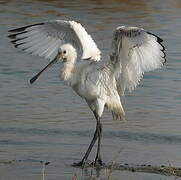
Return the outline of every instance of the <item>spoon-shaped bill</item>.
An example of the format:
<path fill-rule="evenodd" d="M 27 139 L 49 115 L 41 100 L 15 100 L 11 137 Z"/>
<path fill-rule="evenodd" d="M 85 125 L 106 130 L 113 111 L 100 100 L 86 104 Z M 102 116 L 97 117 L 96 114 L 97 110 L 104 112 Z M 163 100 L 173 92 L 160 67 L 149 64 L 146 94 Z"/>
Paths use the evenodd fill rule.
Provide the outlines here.
<path fill-rule="evenodd" d="M 33 84 L 38 78 L 47 68 L 51 66 L 55 63 L 57 62 L 57 57 L 54 59 L 45 67 L 38 73 L 33 77 L 30 79 L 30 83 Z"/>

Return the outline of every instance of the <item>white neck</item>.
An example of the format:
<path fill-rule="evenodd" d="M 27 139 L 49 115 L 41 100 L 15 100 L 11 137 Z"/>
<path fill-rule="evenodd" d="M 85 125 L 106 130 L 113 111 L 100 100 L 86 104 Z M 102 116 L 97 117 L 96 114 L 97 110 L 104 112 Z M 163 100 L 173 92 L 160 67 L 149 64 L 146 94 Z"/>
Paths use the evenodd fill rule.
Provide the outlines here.
<path fill-rule="evenodd" d="M 74 63 L 70 62 L 68 63 L 64 63 L 64 66 L 62 70 L 62 77 L 64 81 L 67 81 L 71 78 L 72 72 L 74 68 Z"/>
<path fill-rule="evenodd" d="M 64 67 L 63 67 L 61 76 L 66 84 L 70 86 L 74 86 L 77 80 L 76 75 L 76 73 L 75 60 L 71 62 L 66 62 L 64 63 Z"/>
<path fill-rule="evenodd" d="M 68 54 L 64 55 L 64 67 L 63 67 L 61 76 L 67 85 L 68 84 L 70 86 L 74 86 L 74 85 L 76 82 L 77 81 L 76 76 L 75 65 L 76 67 L 77 54 L 75 48 L 70 44 L 66 44 L 61 47 L 62 51 L 65 51 L 66 48 L 67 53 Z"/>

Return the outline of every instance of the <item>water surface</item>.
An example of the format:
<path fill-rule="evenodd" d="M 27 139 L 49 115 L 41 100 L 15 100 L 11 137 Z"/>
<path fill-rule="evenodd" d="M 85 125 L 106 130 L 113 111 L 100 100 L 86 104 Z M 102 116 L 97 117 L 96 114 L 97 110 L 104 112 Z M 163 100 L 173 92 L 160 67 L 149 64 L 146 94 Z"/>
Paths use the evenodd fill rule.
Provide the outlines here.
<path fill-rule="evenodd" d="M 90 141 L 95 127 L 95 121 L 86 103 L 59 79 L 59 74 L 60 64 L 56 65 L 48 71 L 34 84 L 30 85 L 28 81 L 38 71 L 47 64 L 46 60 L 23 53 L 13 47 L 9 42 L 7 37 L 9 29 L 33 23 L 41 22 L 45 20 L 56 19 L 76 20 L 82 23 L 91 35 L 102 51 L 103 59 L 107 59 L 109 53 L 113 30 L 120 25 L 128 25 L 142 27 L 158 35 L 164 40 L 167 56 L 167 62 L 164 68 L 151 72 L 145 74 L 144 79 L 136 90 L 122 99 L 125 108 L 127 119 L 127 123 L 122 123 L 117 121 L 113 121 L 110 112 L 105 111 L 102 120 L 104 128 L 103 131 L 102 154 L 105 162 L 112 161 L 116 155 L 116 162 L 159 165 L 162 164 L 168 165 L 181 166 L 181 91 L 181 65 L 180 56 L 181 3 L 179 0 L 151 1 L 141 0 L 137 1 L 127 0 L 108 0 L 104 1 L 98 0 L 54 1 L 33 0 L 21 1 L 12 0 L 8 1 L 0 0 L 0 55 L 0 161 L 5 162 L 15 160 L 24 160 L 14 165 L 11 164 L 7 165 L 1 164 L 0 179 L 6 180 L 17 179 L 41 179 L 41 174 L 42 166 L 39 161 L 49 161 L 52 163 L 47 166 L 47 179 L 72 179 L 75 172 L 81 178 L 81 170 L 75 169 L 70 166 L 72 162 L 80 160 Z M 151 179 L 175 179 L 172 177 L 164 177 L 157 175 L 141 174 L 115 171 L 112 175 L 112 179 L 140 179 L 148 180 Z M 101 172 L 101 177 L 104 177 L 105 172 Z M 94 155 L 92 153 L 90 159 L 93 159 Z M 86 179 L 86 174 L 82 178 Z"/>

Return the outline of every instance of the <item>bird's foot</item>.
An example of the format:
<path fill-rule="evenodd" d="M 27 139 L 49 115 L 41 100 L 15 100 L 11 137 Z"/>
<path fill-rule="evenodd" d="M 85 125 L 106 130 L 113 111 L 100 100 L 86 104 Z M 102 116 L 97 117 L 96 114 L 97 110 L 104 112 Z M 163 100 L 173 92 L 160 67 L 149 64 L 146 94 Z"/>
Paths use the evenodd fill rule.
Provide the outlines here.
<path fill-rule="evenodd" d="M 96 157 L 95 161 L 91 163 L 92 166 L 99 167 L 103 166 L 104 164 L 101 158 L 102 157 Z"/>
<path fill-rule="evenodd" d="M 83 161 L 82 159 L 81 161 L 77 163 L 75 161 L 72 166 L 77 167 L 84 167 L 85 163 L 84 159 Z"/>
<path fill-rule="evenodd" d="M 103 161 L 102 161 L 101 157 L 97 157 L 94 159 L 96 160 L 90 163 L 86 162 L 84 159 L 77 163 L 76 162 L 72 164 L 74 165 L 71 166 L 78 167 L 82 167 L 82 168 L 86 166 L 87 165 L 88 166 L 92 165 L 90 166 L 96 167 L 100 167 L 104 165 Z"/>

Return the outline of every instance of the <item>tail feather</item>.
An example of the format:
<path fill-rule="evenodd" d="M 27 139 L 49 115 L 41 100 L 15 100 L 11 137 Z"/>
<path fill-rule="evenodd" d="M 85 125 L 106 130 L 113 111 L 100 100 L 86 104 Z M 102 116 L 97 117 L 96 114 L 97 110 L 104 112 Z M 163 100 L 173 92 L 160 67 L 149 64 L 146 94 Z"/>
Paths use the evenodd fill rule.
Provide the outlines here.
<path fill-rule="evenodd" d="M 125 114 L 124 110 L 120 101 L 111 99 L 108 103 L 107 101 L 107 105 L 108 109 L 110 109 L 112 113 L 113 119 L 114 120 L 120 120 L 125 121 Z"/>

